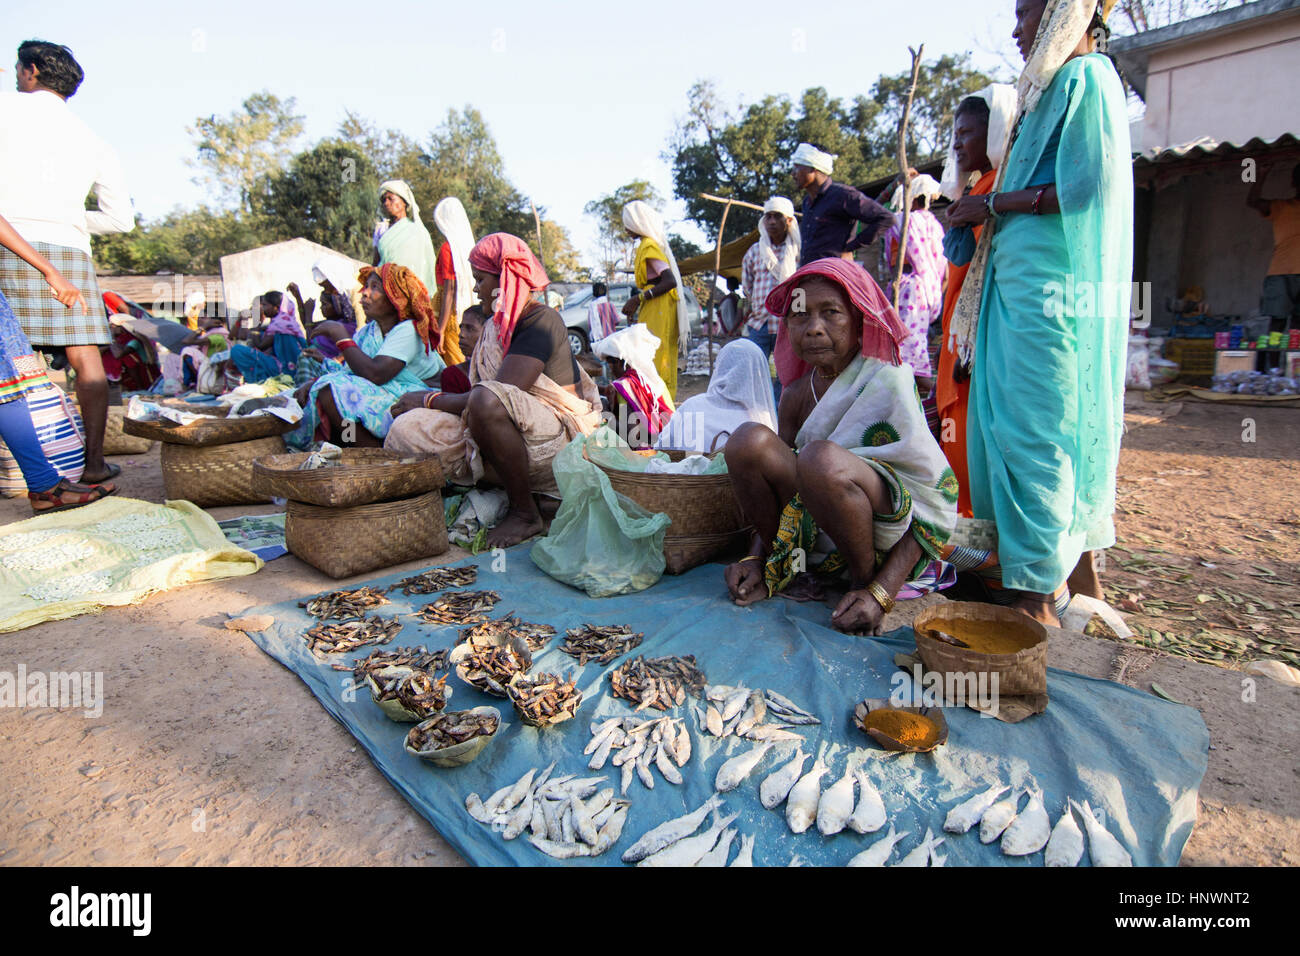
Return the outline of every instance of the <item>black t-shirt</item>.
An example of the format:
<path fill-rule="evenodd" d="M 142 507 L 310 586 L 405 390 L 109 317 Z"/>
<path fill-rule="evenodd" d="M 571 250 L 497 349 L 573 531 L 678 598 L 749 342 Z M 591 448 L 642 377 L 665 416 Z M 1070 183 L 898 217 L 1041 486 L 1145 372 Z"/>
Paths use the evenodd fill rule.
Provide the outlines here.
<path fill-rule="evenodd" d="M 579 379 L 579 369 L 568 342 L 566 327 L 560 314 L 550 307 L 538 306 L 522 316 L 517 322 L 506 354 L 532 357 L 544 362 L 543 374 L 560 386 L 576 385 Z"/>

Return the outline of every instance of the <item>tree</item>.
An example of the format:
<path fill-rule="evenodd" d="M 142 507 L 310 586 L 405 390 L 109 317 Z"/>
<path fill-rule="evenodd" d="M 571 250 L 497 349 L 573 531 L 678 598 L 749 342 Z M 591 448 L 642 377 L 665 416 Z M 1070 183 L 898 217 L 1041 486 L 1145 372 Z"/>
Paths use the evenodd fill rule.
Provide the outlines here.
<path fill-rule="evenodd" d="M 133 274 L 172 272 L 195 274 L 213 274 L 219 272 L 221 256 L 257 246 L 264 241 L 263 236 L 249 220 L 230 210 L 214 210 L 201 206 L 193 210 L 174 210 L 161 220 L 150 224 L 138 218 L 136 229 L 129 233 L 92 237 L 92 248 L 97 266 L 105 271 Z"/>
<path fill-rule="evenodd" d="M 595 219 L 598 225 L 597 240 L 597 275 L 603 276 L 607 282 L 613 281 L 616 269 L 622 264 L 630 268 L 636 241 L 628 239 L 622 218 L 622 210 L 627 203 L 637 200 L 642 200 L 661 210 L 664 201 L 650 182 L 638 179 L 617 188 L 611 193 L 588 202 L 584 207 L 584 214 Z"/>
<path fill-rule="evenodd" d="M 310 149 L 294 157 L 287 168 L 270 176 L 265 186 L 257 191 L 258 214 L 265 219 L 268 233 L 284 238 L 300 236 L 362 260 L 369 260 L 378 181 L 373 164 L 357 146 L 340 140 L 323 140 Z"/>
<path fill-rule="evenodd" d="M 908 156 L 914 161 L 932 158 L 946 152 L 957 105 L 965 98 L 993 82 L 991 77 L 969 67 L 970 54 L 941 56 L 938 60 L 922 63 L 917 79 L 917 87 L 909 117 L 907 145 Z M 891 156 L 896 149 L 898 127 L 911 81 L 911 70 L 892 76 L 881 76 L 873 86 L 872 99 L 880 107 L 876 122 L 877 135 L 873 150 L 876 155 Z M 889 171 L 896 171 L 896 164 L 891 163 Z"/>
<path fill-rule="evenodd" d="M 1117 34 L 1131 34 L 1155 29 L 1185 20 L 1224 10 L 1233 6 L 1243 5 L 1248 0 L 1167 0 L 1119 0 L 1109 22 L 1112 30 Z"/>
<path fill-rule="evenodd" d="M 541 221 L 541 227 L 544 246 L 544 257 L 539 256 L 552 282 L 574 281 L 584 274 L 581 258 L 573 245 L 567 230 L 557 222 L 543 217 Z M 536 254 L 535 241 L 530 241 L 530 246 Z"/>
<path fill-rule="evenodd" d="M 295 113 L 296 101 L 292 97 L 283 101 L 267 90 L 252 95 L 243 102 L 242 108 L 221 119 L 214 115 L 196 118 L 195 125 L 185 130 L 194 137 L 198 156 L 188 164 L 203 171 L 194 181 L 212 187 L 223 201 L 234 204 L 243 211 L 251 211 L 253 192 L 273 173 L 281 169 L 294 141 L 303 131 L 303 117 Z"/>

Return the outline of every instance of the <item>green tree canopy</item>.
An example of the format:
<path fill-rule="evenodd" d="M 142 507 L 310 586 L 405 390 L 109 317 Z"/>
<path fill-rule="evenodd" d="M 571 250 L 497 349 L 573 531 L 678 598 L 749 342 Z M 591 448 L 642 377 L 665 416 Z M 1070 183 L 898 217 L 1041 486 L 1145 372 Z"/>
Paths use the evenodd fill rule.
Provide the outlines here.
<path fill-rule="evenodd" d="M 597 265 L 595 274 L 613 282 L 615 271 L 621 266 L 630 270 L 636 242 L 628 239 L 622 219 L 622 210 L 627 203 L 637 200 L 643 200 L 661 211 L 664 200 L 650 182 L 638 179 L 617 188 L 613 192 L 588 202 L 584 208 L 584 213 L 597 221 Z"/>
<path fill-rule="evenodd" d="M 292 97 L 283 101 L 267 90 L 247 97 L 240 109 L 225 117 L 199 117 L 187 131 L 194 137 L 197 155 L 189 164 L 201 171 L 195 183 L 211 187 L 220 199 L 246 212 L 251 211 L 254 192 L 273 174 L 285 166 L 292 153 L 292 145 L 303 131 L 303 117 L 295 113 L 296 101 Z"/>
<path fill-rule="evenodd" d="M 265 222 L 267 234 L 285 239 L 300 236 L 362 260 L 370 260 L 372 230 L 375 219 L 375 197 L 378 181 L 374 165 L 355 144 L 328 138 L 294 157 L 287 168 L 271 175 L 264 187 L 257 191 L 257 213 Z"/>

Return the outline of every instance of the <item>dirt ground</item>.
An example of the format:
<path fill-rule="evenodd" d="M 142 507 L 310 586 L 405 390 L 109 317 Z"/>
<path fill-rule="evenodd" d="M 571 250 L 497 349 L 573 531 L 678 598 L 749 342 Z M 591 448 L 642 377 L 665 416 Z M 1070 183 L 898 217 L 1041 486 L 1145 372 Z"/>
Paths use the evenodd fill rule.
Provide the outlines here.
<path fill-rule="evenodd" d="M 458 865 L 464 862 L 383 778 L 347 732 L 329 717 L 298 678 L 222 623 L 228 614 L 333 587 L 330 579 L 289 555 L 250 576 L 193 586 L 154 596 L 142 604 L 0 635 L 0 669 L 103 671 L 106 702 L 101 718 L 57 710 L 0 709 L 0 862 L 4 864 L 300 864 Z M 1296 649 L 1300 494 L 1300 410 L 1145 404 L 1133 397 L 1129 430 L 1121 460 L 1119 539 L 1103 577 L 1113 601 L 1132 604 L 1129 622 L 1175 636 L 1156 645 L 1146 634 L 1128 643 L 1053 631 L 1048 652 L 1052 665 L 1149 689 L 1151 684 L 1203 713 L 1212 741 L 1196 827 L 1183 854 L 1183 865 L 1300 865 L 1300 690 L 1230 669 L 1253 657 L 1284 657 Z M 163 498 L 157 446 L 145 456 L 119 459 L 123 494 L 159 502 Z M 1179 638 L 1203 632 L 1245 639 L 1245 645 L 1190 647 L 1193 655 Z M 0 524 L 27 517 L 26 500 L 0 500 Z M 900 626 L 936 597 L 900 605 L 886 624 Z M 216 518 L 275 509 L 263 506 L 212 509 Z M 1244 418 L 1255 419 L 1254 442 L 1242 442 Z M 439 563 L 465 556 L 454 548 Z"/>

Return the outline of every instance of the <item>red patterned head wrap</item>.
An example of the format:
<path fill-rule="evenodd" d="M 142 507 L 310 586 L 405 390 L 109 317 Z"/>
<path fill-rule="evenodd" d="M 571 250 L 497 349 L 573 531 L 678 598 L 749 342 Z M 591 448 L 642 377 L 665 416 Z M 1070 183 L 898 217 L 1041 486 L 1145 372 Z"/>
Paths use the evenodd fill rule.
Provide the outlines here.
<path fill-rule="evenodd" d="M 473 269 L 500 275 L 494 314 L 498 338 L 503 350 L 508 349 L 515 325 L 528 302 L 531 292 L 546 288 L 550 281 L 543 267 L 523 240 L 507 233 L 493 233 L 479 240 L 467 256 Z"/>
<path fill-rule="evenodd" d="M 810 278 L 819 277 L 833 282 L 842 288 L 852 304 L 862 315 L 862 356 L 876 358 L 893 365 L 900 365 L 899 344 L 907 337 L 907 330 L 878 285 L 859 264 L 839 258 L 823 258 L 805 265 L 773 289 L 764 303 L 770 313 L 785 318 L 789 313 L 794 289 Z"/>
<path fill-rule="evenodd" d="M 409 268 L 392 263 L 385 263 L 377 268 L 363 267 L 359 272 L 359 278 L 364 287 L 371 274 L 377 272 L 380 276 L 384 292 L 401 320 L 411 319 L 427 353 L 436 350 L 440 343 L 440 334 L 437 329 L 429 293 L 424 284 Z"/>

